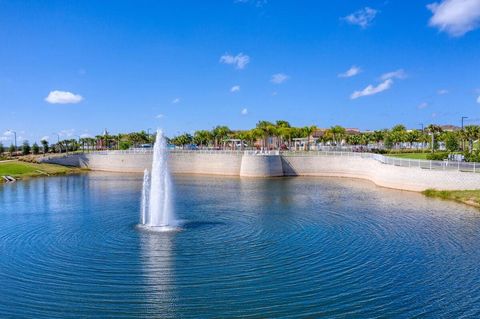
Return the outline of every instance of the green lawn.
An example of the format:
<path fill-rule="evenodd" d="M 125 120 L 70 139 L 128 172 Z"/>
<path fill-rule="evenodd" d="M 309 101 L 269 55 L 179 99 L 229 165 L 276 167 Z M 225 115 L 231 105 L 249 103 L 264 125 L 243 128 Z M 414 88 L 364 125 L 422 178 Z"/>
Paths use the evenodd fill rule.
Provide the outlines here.
<path fill-rule="evenodd" d="M 470 205 L 475 206 L 480 208 L 480 190 L 475 190 L 453 191 L 440 191 L 432 189 L 427 190 L 422 193 L 429 197 L 439 198 L 446 200 L 452 200 Z"/>
<path fill-rule="evenodd" d="M 58 175 L 72 173 L 76 173 L 81 171 L 80 169 L 74 168 L 51 164 L 43 164 L 31 163 L 16 161 L 9 161 L 7 162 L 0 162 L 0 176 L 8 175 L 17 178 L 33 177 L 35 176 Z"/>
<path fill-rule="evenodd" d="M 429 153 L 401 153 L 397 154 L 386 154 L 386 156 L 402 158 L 411 159 L 415 159 L 426 160 Z"/>

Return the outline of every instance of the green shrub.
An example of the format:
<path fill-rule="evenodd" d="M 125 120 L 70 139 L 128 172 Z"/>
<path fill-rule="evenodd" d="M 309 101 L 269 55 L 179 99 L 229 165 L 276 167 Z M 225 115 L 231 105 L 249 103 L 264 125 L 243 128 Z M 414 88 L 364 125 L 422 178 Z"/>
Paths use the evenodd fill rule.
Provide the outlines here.
<path fill-rule="evenodd" d="M 426 158 L 429 160 L 440 160 L 440 161 L 448 158 L 448 152 L 438 152 L 436 153 L 431 153 L 427 154 Z"/>

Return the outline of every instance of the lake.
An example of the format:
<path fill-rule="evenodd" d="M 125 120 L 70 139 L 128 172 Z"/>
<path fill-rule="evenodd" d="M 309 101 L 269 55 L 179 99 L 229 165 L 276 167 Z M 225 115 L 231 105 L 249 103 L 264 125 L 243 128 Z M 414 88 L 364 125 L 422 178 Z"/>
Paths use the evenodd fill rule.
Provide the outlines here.
<path fill-rule="evenodd" d="M 177 217 L 184 222 L 180 232 L 151 233 L 138 229 L 142 176 L 104 173 L 90 173 L 81 175 L 33 179 L 0 186 L 0 317 L 43 318 L 208 318 L 231 317 L 258 318 L 285 318 L 326 317 L 330 318 L 415 317 L 450 317 L 479 318 L 480 311 L 480 211 L 467 206 L 424 197 L 420 194 L 379 188 L 366 181 L 329 178 L 283 178 L 261 179 L 197 176 L 174 176 L 174 206 Z"/>

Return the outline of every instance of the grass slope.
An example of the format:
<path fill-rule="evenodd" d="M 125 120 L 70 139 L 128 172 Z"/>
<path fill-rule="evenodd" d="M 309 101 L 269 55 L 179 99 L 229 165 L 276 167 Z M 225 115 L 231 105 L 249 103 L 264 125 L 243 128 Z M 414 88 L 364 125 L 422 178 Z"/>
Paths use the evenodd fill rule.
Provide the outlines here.
<path fill-rule="evenodd" d="M 29 177 L 66 174 L 73 173 L 77 173 L 81 171 L 80 169 L 51 164 L 45 164 L 31 163 L 16 161 L 8 161 L 6 162 L 0 162 L 0 176 L 8 175 L 18 179 Z"/>
<path fill-rule="evenodd" d="M 413 159 L 426 160 L 429 153 L 401 153 L 397 154 L 387 154 L 387 156 L 394 157 L 409 159 Z"/>
<path fill-rule="evenodd" d="M 423 192 L 423 194 L 429 197 L 438 198 L 446 200 L 451 200 L 473 206 L 480 208 L 480 190 L 474 190 L 452 191 L 441 191 L 433 189 L 428 189 Z"/>

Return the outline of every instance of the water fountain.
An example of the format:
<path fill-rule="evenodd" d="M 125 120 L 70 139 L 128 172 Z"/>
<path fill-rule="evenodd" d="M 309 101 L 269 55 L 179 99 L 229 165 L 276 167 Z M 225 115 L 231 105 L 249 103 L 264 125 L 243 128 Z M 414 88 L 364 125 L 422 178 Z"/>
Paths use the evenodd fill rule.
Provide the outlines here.
<path fill-rule="evenodd" d="M 141 224 L 149 229 L 166 230 L 176 229 L 177 224 L 172 207 L 171 180 L 168 164 L 168 152 L 166 140 L 161 129 L 157 130 L 156 141 L 154 145 L 151 173 L 146 169 L 144 175 L 142 195 L 141 216 Z"/>

